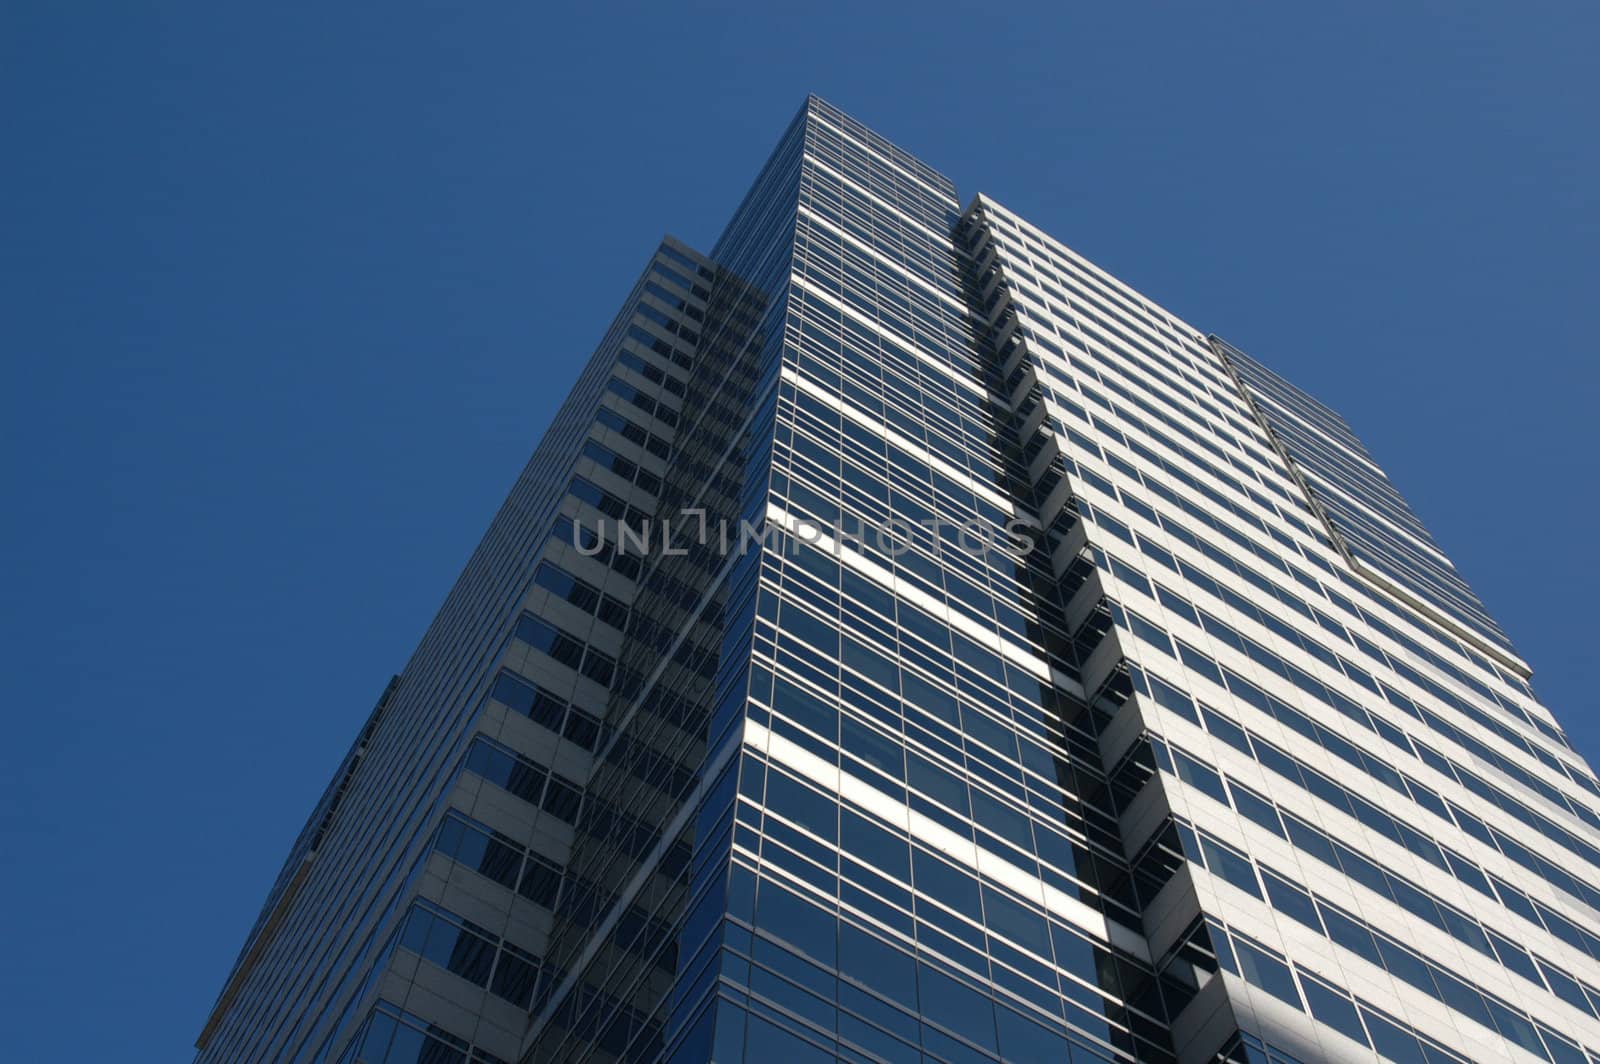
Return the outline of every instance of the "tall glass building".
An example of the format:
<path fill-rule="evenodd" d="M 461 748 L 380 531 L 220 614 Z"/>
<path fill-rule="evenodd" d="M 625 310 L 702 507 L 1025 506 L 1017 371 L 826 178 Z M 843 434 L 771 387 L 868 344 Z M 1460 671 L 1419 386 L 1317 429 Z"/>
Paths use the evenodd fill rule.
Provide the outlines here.
<path fill-rule="evenodd" d="M 821 100 L 808 99 L 709 254 L 663 240 L 410 661 L 388 684 L 285 863 L 199 1037 L 198 1061 L 396 1064 L 547 1061 L 800 1062 L 1600 1061 L 1600 783 L 1529 688 L 1527 665 L 1340 417 L 1229 344 L 1180 320 L 983 195 L 962 210 L 949 180 Z"/>

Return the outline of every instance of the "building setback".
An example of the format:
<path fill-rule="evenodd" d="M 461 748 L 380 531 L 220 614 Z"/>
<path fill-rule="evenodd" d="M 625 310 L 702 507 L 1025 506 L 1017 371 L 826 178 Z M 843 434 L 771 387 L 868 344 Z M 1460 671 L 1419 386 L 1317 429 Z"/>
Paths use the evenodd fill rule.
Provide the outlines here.
<path fill-rule="evenodd" d="M 199 1037 L 197 1062 L 245 1062 L 892 1061 L 1600 1061 L 1600 784 L 1528 685 L 1530 669 L 1340 417 L 1228 343 L 1194 329 L 982 194 L 963 211 L 949 180 L 821 100 L 807 100 L 709 255 L 663 240 L 406 667 L 389 683 L 289 855 Z"/>

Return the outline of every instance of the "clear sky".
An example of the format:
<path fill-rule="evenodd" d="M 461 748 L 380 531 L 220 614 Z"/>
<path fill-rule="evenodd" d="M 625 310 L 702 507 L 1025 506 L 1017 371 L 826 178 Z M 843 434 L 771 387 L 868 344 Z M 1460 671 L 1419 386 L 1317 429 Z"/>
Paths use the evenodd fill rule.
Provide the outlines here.
<path fill-rule="evenodd" d="M 1596 335 L 1600 333 L 1596 6 L 1584 3 L 995 5 L 649 4 L 136 5 L 11 2 L 0 15 L 0 434 L 6 576 L 0 789 L 0 1009 L 11 1059 L 183 1060 L 293 836 L 390 674 L 398 671 L 663 230 L 708 248 L 805 93 L 815 90 L 954 177 L 964 198 L 983 190 L 1190 321 L 1227 338 L 1343 412 L 1536 669 L 1535 684 L 1592 760 L 1600 753 L 1595 691 Z"/>

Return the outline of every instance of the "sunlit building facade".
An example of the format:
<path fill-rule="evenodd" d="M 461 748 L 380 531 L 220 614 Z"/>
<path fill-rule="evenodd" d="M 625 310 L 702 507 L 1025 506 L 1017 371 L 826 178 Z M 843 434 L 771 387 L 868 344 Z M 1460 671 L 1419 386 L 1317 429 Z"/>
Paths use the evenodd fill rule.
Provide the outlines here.
<path fill-rule="evenodd" d="M 672 239 L 662 242 L 413 658 L 387 688 L 291 854 L 199 1038 L 200 1062 L 869 1061 L 1598 1061 L 1600 1047 L 1600 785 L 1528 686 L 1529 668 L 1340 417 L 1232 346 L 1181 321 L 983 195 L 963 210 L 948 179 L 815 97 L 798 114 L 715 246 L 703 255 Z"/>

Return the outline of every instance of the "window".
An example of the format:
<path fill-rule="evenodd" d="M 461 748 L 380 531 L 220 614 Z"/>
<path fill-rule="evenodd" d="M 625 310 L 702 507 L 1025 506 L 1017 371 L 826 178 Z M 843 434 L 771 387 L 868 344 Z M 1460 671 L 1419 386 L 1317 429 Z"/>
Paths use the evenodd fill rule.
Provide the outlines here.
<path fill-rule="evenodd" d="M 1235 934 L 1233 940 L 1241 975 L 1245 980 L 1298 1009 L 1303 1008 L 1291 969 L 1284 963 Z M 1407 1056 L 1394 1059 L 1412 1059 Z"/>

